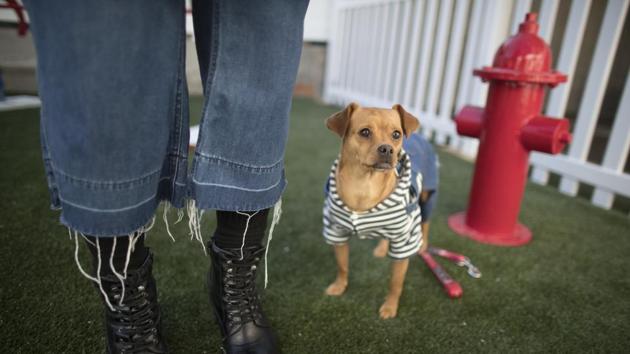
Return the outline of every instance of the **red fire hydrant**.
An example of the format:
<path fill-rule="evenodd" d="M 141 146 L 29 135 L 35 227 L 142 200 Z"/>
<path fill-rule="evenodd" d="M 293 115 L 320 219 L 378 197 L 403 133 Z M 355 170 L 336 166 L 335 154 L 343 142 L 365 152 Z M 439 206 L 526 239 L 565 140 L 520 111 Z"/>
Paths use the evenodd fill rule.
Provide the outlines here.
<path fill-rule="evenodd" d="M 540 115 L 546 86 L 553 87 L 567 79 L 566 75 L 551 70 L 551 50 L 542 38 L 537 36 L 538 26 L 535 13 L 529 13 L 520 25 L 518 33 L 507 40 L 496 53 L 492 67 L 474 70 L 474 74 L 490 84 L 485 108 L 466 105 L 456 116 L 457 131 L 461 135 L 480 138 L 480 143 L 467 211 L 451 215 L 448 221 L 450 226 L 456 233 L 484 243 L 506 246 L 516 246 L 528 243 L 531 239 L 531 231 L 517 220 L 527 177 L 529 151 L 535 151 L 558 154 L 571 139 L 568 120 L 551 118 Z"/>

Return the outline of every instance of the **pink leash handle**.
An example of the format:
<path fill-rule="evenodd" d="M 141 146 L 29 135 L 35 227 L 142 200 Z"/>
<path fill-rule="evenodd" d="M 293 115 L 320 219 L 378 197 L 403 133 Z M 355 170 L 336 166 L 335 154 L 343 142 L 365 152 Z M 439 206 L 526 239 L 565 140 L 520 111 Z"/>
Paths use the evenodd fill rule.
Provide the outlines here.
<path fill-rule="evenodd" d="M 469 258 L 463 255 L 454 252 L 439 248 L 433 247 L 428 247 L 428 253 L 439 256 L 449 260 L 459 266 L 466 267 L 468 275 L 474 278 L 480 278 L 482 275 L 478 268 L 473 265 Z"/>
<path fill-rule="evenodd" d="M 463 291 L 459 283 L 452 278 L 450 276 L 433 258 L 428 252 L 423 252 L 419 254 L 442 286 L 447 295 L 451 298 L 457 298 L 462 297 Z"/>

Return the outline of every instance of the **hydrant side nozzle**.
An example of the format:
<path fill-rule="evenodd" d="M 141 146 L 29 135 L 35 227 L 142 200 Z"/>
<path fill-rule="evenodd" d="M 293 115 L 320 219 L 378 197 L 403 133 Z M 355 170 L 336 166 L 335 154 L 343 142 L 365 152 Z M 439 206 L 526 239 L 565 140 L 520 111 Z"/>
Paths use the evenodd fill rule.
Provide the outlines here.
<path fill-rule="evenodd" d="M 526 125 L 521 128 L 521 141 L 524 147 L 530 151 L 535 151 L 552 154 L 558 154 L 571 140 L 571 135 L 568 130 L 569 124 L 567 119 L 560 119 L 543 116 L 537 116 L 528 121 Z"/>
<path fill-rule="evenodd" d="M 460 112 L 456 115 L 455 120 L 457 133 L 460 135 L 465 136 L 476 138 L 480 136 L 482 130 L 484 118 L 484 108 L 476 106 L 468 105 L 462 108 Z"/>

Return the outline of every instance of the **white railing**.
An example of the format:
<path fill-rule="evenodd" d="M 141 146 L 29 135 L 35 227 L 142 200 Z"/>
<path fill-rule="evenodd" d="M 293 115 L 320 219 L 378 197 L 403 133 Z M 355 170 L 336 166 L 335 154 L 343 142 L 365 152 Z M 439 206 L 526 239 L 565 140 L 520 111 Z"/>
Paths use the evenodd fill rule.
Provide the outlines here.
<path fill-rule="evenodd" d="M 532 8 L 532 0 L 336 0 L 334 6 L 331 33 L 329 40 L 324 96 L 326 102 L 343 105 L 355 100 L 363 105 L 387 107 L 398 102 L 420 118 L 424 134 L 434 137 L 436 143 L 447 146 L 467 156 L 475 157 L 479 140 L 457 136 L 453 115 L 465 104 L 485 105 L 487 85 L 472 75 L 472 69 L 491 64 L 496 49 L 511 34 L 515 33 L 518 25 Z M 630 146 L 630 82 L 625 71 L 625 84 L 606 146 L 602 164 L 587 161 L 610 76 L 616 52 L 621 45 L 620 39 L 630 0 L 607 0 L 600 26 L 588 31 L 598 31 L 590 66 L 582 69 L 577 66 L 588 20 L 594 6 L 592 0 L 574 0 L 561 12 L 560 0 L 541 0 L 539 10 L 540 35 L 549 43 L 557 30 L 563 33 L 555 54 L 555 69 L 569 75 L 569 81 L 549 91 L 544 113 L 549 116 L 563 117 L 568 110 L 569 96 L 576 90 L 582 90 L 573 127 L 574 138 L 566 153 L 555 156 L 533 153 L 529 161 L 533 167 L 531 178 L 536 183 L 547 184 L 550 171 L 561 175 L 560 192 L 573 196 L 577 194 L 579 183 L 585 183 L 595 187 L 591 203 L 607 209 L 611 208 L 615 195 L 630 197 L 630 174 L 623 172 Z M 577 69 L 588 73 L 587 79 L 578 86 L 572 81 Z M 559 15 L 567 23 L 563 26 L 556 26 Z"/>

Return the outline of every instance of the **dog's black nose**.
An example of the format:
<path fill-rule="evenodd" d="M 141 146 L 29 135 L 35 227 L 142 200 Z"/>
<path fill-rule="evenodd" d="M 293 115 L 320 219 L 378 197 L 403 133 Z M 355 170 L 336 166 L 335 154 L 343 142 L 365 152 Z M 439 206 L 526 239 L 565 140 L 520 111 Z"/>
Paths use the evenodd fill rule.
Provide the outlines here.
<path fill-rule="evenodd" d="M 392 156 L 394 152 L 393 146 L 385 144 L 384 145 L 380 145 L 377 149 L 379 156 L 388 157 Z"/>

